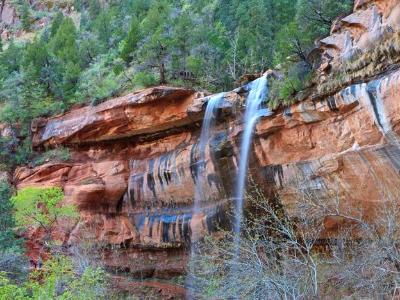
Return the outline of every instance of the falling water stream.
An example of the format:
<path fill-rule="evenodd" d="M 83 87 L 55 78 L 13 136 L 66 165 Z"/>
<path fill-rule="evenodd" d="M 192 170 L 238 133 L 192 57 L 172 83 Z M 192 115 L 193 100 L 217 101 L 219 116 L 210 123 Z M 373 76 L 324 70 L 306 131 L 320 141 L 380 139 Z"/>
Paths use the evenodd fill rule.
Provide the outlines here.
<path fill-rule="evenodd" d="M 219 106 L 223 100 L 225 93 L 221 93 L 211 97 L 207 102 L 207 106 L 203 120 L 201 133 L 198 145 L 198 155 L 196 177 L 196 181 L 194 203 L 192 213 L 192 220 L 195 215 L 201 215 L 201 203 L 206 193 L 205 184 L 207 183 L 206 176 L 206 147 L 212 134 L 216 119 L 216 113 Z M 186 286 L 189 287 L 187 298 L 190 299 L 195 299 L 194 295 L 195 293 L 195 282 L 190 273 L 189 275 L 186 280 Z M 192 259 L 196 254 L 196 244 L 200 237 L 198 236 L 197 231 L 192 231 L 191 242 L 191 249 L 190 258 Z M 193 274 L 193 269 L 189 272 Z"/>
<path fill-rule="evenodd" d="M 235 214 L 233 230 L 234 230 L 234 248 L 235 253 L 234 260 L 237 261 L 241 242 L 240 237 L 243 208 L 244 196 L 246 185 L 249 156 L 255 123 L 263 116 L 268 116 L 272 114 L 267 108 L 261 108 L 263 102 L 266 98 L 268 93 L 267 76 L 263 76 L 247 85 L 248 95 L 246 101 L 246 110 L 244 115 L 243 124 L 244 128 L 240 148 L 239 167 L 236 184 L 235 195 Z M 192 212 L 192 216 L 201 215 L 201 203 L 206 193 L 205 187 L 206 181 L 206 147 L 211 136 L 216 119 L 216 111 L 224 97 L 224 92 L 211 97 L 208 102 L 202 126 L 202 129 L 198 146 L 198 159 L 196 175 L 195 200 Z M 187 299 L 195 299 L 195 280 L 190 274 L 185 281 L 188 288 Z M 192 232 L 191 259 L 196 255 L 196 244 L 199 238 L 195 232 Z M 191 269 L 191 275 L 194 271 Z"/>
<path fill-rule="evenodd" d="M 239 167 L 236 184 L 235 197 L 236 202 L 235 209 L 235 216 L 233 230 L 234 228 L 234 261 L 239 257 L 241 227 L 243 212 L 243 203 L 246 184 L 249 156 L 255 123 L 263 116 L 268 116 L 272 114 L 267 108 L 261 109 L 262 103 L 266 98 L 268 93 L 267 76 L 263 76 L 247 85 L 250 90 L 246 100 L 246 110 L 244 116 L 243 124 L 244 128 L 240 148 Z"/>
<path fill-rule="evenodd" d="M 193 215 L 197 214 L 201 212 L 201 201 L 205 194 L 204 187 L 206 176 L 206 147 L 211 136 L 216 119 L 216 114 L 218 107 L 223 100 L 225 93 L 221 93 L 211 97 L 208 101 L 202 125 L 202 128 L 200 138 L 198 145 L 198 165 L 196 173 L 196 177 L 195 196 L 193 210 Z M 194 240 L 198 239 L 196 236 Z"/>

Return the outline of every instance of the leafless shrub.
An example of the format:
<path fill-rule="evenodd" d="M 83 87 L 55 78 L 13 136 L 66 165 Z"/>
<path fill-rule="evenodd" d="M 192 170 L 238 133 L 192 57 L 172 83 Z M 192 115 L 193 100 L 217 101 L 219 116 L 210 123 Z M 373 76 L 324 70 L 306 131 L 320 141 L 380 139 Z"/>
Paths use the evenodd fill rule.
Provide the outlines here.
<path fill-rule="evenodd" d="M 98 238 L 95 233 L 97 229 L 98 224 L 94 223 L 90 223 L 86 225 L 86 227 L 82 228 L 84 234 L 80 235 L 74 235 L 74 241 L 66 248 L 68 254 L 71 258 L 75 267 L 75 271 L 79 274 L 83 274 L 87 268 L 97 269 L 98 268 L 104 268 L 101 257 L 103 250 L 107 247 L 107 243 L 106 243 Z"/>
<path fill-rule="evenodd" d="M 239 259 L 234 259 L 234 249 L 232 233 L 226 231 L 206 238 L 203 245 L 191 261 L 191 268 L 194 293 L 206 299 L 316 299 L 328 297 L 339 298 L 344 296 L 381 298 L 396 295 L 400 271 L 399 239 L 400 233 L 400 211 L 397 198 L 390 195 L 384 195 L 383 201 L 375 208 L 373 217 L 356 205 L 347 206 L 341 198 L 339 191 L 324 191 L 311 188 L 298 179 L 293 189 L 293 200 L 282 207 L 280 194 L 272 199 L 266 199 L 256 187 L 247 197 L 248 212 L 244 221 Z M 333 229 L 326 226 L 329 219 L 337 225 Z"/>
<path fill-rule="evenodd" d="M 0 259 L 0 272 L 5 272 L 8 278 L 16 282 L 22 282 L 26 280 L 29 269 L 29 261 L 26 256 L 18 251 L 7 251 L 1 252 Z"/>

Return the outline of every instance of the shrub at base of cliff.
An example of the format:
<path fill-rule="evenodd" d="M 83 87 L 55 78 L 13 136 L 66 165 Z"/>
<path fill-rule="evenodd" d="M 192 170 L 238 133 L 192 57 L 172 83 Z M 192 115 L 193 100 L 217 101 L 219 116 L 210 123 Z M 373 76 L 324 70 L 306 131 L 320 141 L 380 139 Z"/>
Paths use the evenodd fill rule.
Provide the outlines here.
<path fill-rule="evenodd" d="M 380 207 L 375 210 L 375 218 L 367 220 L 361 208 L 344 209 L 335 193 L 327 195 L 319 192 L 307 190 L 301 189 L 289 210 L 283 211 L 277 199 L 269 200 L 264 198 L 260 192 L 254 191 L 248 198 L 250 212 L 244 222 L 239 256 L 236 260 L 232 233 L 226 232 L 224 236 L 207 238 L 203 248 L 191 259 L 191 266 L 194 290 L 205 299 L 227 299 L 231 298 L 250 299 L 308 299 L 339 298 L 346 296 L 354 298 L 384 298 L 396 295 L 400 277 L 400 256 L 399 252 L 400 224 L 400 209 L 396 199 L 387 197 Z M 334 232 L 330 232 L 327 224 L 332 221 L 338 224 Z"/>
<path fill-rule="evenodd" d="M 46 188 L 28 187 L 19 191 L 11 200 L 14 206 L 15 212 L 15 217 L 17 228 L 23 232 L 30 230 L 37 231 L 42 240 L 42 244 L 39 255 L 40 257 L 50 251 L 49 246 L 51 246 L 53 229 L 63 220 L 68 220 L 70 221 L 76 219 L 79 215 L 76 209 L 73 205 L 63 205 L 61 202 L 63 198 L 63 191 L 59 188 L 55 187 L 51 188 Z"/>
<path fill-rule="evenodd" d="M 14 232 L 15 222 L 13 214 L 14 208 L 10 200 L 11 194 L 11 189 L 9 184 L 5 181 L 0 181 L 0 272 L 4 272 L 4 274 L 8 279 L 16 282 L 20 282 L 26 279 L 28 270 L 28 261 L 23 253 L 22 240 L 17 237 Z"/>
<path fill-rule="evenodd" d="M 88 267 L 81 273 L 76 272 L 73 263 L 69 258 L 63 256 L 59 256 L 47 261 L 46 261 L 41 269 L 33 271 L 28 282 L 19 285 L 14 284 L 6 277 L 4 273 L 0 273 L 0 299 L 24 299 L 28 300 L 45 299 L 84 299 L 89 300 L 106 299 L 107 291 L 107 285 L 108 275 L 101 269 Z"/>
<path fill-rule="evenodd" d="M 5 213 L 0 214 L 0 224 L 3 230 L 0 234 L 0 244 L 8 249 L 1 252 L 0 265 L 0 299 L 33 299 L 84 299 L 91 300 L 107 298 L 108 288 L 108 276 L 102 268 L 92 263 L 86 255 L 82 261 L 83 255 L 68 257 L 61 253 L 59 247 L 56 247 L 51 235 L 53 227 L 66 218 L 73 219 L 77 217 L 76 208 L 70 205 L 62 205 L 63 193 L 60 188 L 36 188 L 30 187 L 20 190 L 15 196 L 8 200 L 11 195 L 10 188 L 4 183 L 0 183 L 0 207 Z M 24 231 L 29 229 L 36 228 L 41 230 L 45 233 L 41 241 L 32 241 L 40 244 L 39 257 L 34 269 L 30 273 L 27 267 L 27 259 L 19 247 L 20 243 L 14 242 L 13 231 L 15 226 Z M 42 256 L 47 259 L 42 262 Z M 12 213 L 14 211 L 15 221 Z"/>

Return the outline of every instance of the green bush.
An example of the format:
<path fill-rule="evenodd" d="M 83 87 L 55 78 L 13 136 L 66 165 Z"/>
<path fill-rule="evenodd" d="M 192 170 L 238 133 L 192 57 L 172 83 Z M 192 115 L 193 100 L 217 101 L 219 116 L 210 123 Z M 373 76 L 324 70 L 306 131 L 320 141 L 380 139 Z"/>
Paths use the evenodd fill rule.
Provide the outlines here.
<path fill-rule="evenodd" d="M 269 100 L 268 104 L 270 108 L 274 109 L 282 104 L 289 105 L 295 102 L 298 98 L 298 93 L 311 85 L 312 80 L 314 75 L 313 71 L 309 65 L 303 61 L 299 61 L 295 62 L 288 62 L 284 64 L 280 65 L 280 71 L 282 75 L 283 73 L 283 78 L 274 78 L 270 79 L 269 84 L 270 91 L 269 96 Z"/>
<path fill-rule="evenodd" d="M 18 282 L 20 282 L 26 279 L 27 269 L 28 264 L 25 256 L 23 253 L 22 240 L 17 238 L 16 234 L 14 233 L 15 221 L 13 213 L 14 209 L 13 204 L 10 200 L 12 192 L 11 188 L 7 181 L 0 181 L 0 272 L 9 279 Z"/>
<path fill-rule="evenodd" d="M 144 72 L 139 72 L 135 74 L 133 81 L 136 86 L 141 87 L 148 87 L 152 86 L 157 85 L 158 80 L 157 79 L 152 73 L 143 71 Z"/>
<path fill-rule="evenodd" d="M 286 78 L 282 83 L 280 87 L 279 95 L 281 99 L 283 99 L 287 101 L 292 97 L 294 96 L 296 92 L 300 91 L 302 89 L 303 85 L 299 78 Z"/>
<path fill-rule="evenodd" d="M 55 149 L 49 150 L 43 153 L 33 161 L 33 166 L 38 166 L 43 164 L 49 161 L 53 161 L 64 162 L 70 160 L 71 156 L 68 148 L 66 148 L 60 147 Z"/>
<path fill-rule="evenodd" d="M 21 287 L 14 283 L 8 278 L 6 273 L 4 272 L 0 272 L 0 300 L 10 300 L 8 299 L 22 300 L 29 299 L 28 294 L 27 288 L 23 286 Z"/>
<path fill-rule="evenodd" d="M 76 95 L 76 99 L 80 102 L 90 101 L 92 105 L 96 105 L 107 99 L 116 95 L 121 88 L 122 82 L 122 74 L 114 71 L 121 65 L 118 63 L 114 63 L 114 55 L 104 55 L 97 61 L 90 66 L 81 76 Z"/>
<path fill-rule="evenodd" d="M 304 83 L 297 77 L 289 78 L 291 77 L 286 77 L 282 80 L 274 79 L 276 80 L 271 80 L 269 84 L 270 88 L 270 92 L 269 96 L 268 105 L 271 109 L 275 109 L 281 104 L 286 104 L 284 105 L 290 104 L 294 102 L 296 93 L 303 89 Z"/>
<path fill-rule="evenodd" d="M 31 140 L 27 138 L 21 141 L 20 141 L 14 137 L 0 137 L 0 170 L 3 171 L 11 172 L 16 166 L 21 165 L 27 164 L 33 160 L 34 154 L 32 150 Z"/>
<path fill-rule="evenodd" d="M 0 183 L 0 244 L 1 250 L 5 250 L 10 248 L 14 248 L 20 246 L 16 239 L 13 231 L 15 226 L 15 222 L 13 214 L 13 208 L 14 210 L 13 204 L 10 200 L 11 196 L 11 188 L 7 181 L 3 180 Z"/>
<path fill-rule="evenodd" d="M 27 187 L 19 191 L 11 200 L 15 209 L 15 215 L 16 225 L 21 228 L 24 229 L 31 227 L 42 227 L 45 231 L 49 233 L 53 225 L 54 225 L 62 218 L 76 218 L 78 214 L 74 206 L 70 205 L 60 205 L 64 195 L 62 189 L 57 187 L 47 188 Z"/>
<path fill-rule="evenodd" d="M 89 300 L 106 299 L 107 285 L 107 275 L 102 269 L 98 268 L 87 267 L 82 274 L 76 273 L 72 260 L 64 256 L 57 256 L 52 259 L 45 262 L 42 268 L 33 272 L 30 277 L 29 281 L 19 285 L 11 282 L 4 272 L 0 273 L 0 300 L 7 300 L 11 299 L 22 300 L 60 299 L 69 300 L 78 299 Z"/>

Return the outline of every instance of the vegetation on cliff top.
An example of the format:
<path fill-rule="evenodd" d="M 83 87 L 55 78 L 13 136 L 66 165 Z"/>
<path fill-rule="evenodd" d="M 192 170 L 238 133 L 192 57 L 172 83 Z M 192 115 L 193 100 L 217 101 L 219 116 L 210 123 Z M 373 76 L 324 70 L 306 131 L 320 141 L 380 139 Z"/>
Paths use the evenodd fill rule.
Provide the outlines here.
<path fill-rule="evenodd" d="M 30 123 L 33 118 L 52 115 L 66 110 L 76 103 L 91 103 L 95 105 L 107 98 L 143 87 L 164 83 L 189 86 L 212 91 L 230 90 L 245 73 L 258 73 L 278 65 L 287 76 L 286 82 L 276 84 L 274 100 L 286 99 L 303 87 L 304 79 L 312 68 L 307 56 L 317 38 L 328 35 L 332 23 L 338 15 L 350 12 L 352 5 L 352 0 L 301 0 L 294 2 L 290 0 L 198 0 L 194 1 L 178 0 L 136 0 L 114 1 L 84 0 L 49 2 L 39 10 L 24 0 L 14 0 L 21 21 L 20 25 L 10 30 L 34 31 L 35 36 L 31 42 L 12 40 L 3 41 L 0 56 L 0 122 L 10 123 L 19 131 L 18 135 L 23 138 L 29 135 Z M 23 148 L 14 146 L 19 158 L 14 165 L 33 158 L 30 154 L 29 143 Z M 50 19 L 49 24 L 39 30 L 36 23 L 44 18 Z"/>

